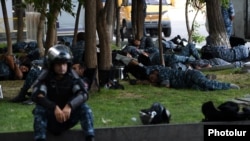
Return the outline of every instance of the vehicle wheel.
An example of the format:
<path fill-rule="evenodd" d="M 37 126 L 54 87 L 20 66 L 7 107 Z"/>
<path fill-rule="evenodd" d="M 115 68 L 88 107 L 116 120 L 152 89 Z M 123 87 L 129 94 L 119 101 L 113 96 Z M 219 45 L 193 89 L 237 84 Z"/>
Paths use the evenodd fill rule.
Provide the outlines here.
<path fill-rule="evenodd" d="M 163 30 L 164 36 L 166 37 L 170 37 L 171 33 L 171 28 L 166 28 L 164 29 Z"/>

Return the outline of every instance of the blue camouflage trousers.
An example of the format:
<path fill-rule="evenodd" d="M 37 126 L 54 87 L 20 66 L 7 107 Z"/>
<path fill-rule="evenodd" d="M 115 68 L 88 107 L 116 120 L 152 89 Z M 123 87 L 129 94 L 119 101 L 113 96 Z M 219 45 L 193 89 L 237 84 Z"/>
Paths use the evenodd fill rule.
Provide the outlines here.
<path fill-rule="evenodd" d="M 187 70 L 185 76 L 184 80 L 189 86 L 190 87 L 194 89 L 205 90 L 226 90 L 230 88 L 230 83 L 215 81 L 217 80 L 211 80 L 206 77 L 203 73 L 197 70 Z"/>
<path fill-rule="evenodd" d="M 202 57 L 203 55 L 205 56 L 209 54 L 210 57 L 213 58 L 220 58 L 226 61 L 231 62 L 237 61 L 241 61 L 248 58 L 249 56 L 249 51 L 248 47 L 247 47 L 243 45 L 241 45 L 231 48 L 229 48 L 221 46 L 222 47 L 216 47 L 204 46 L 202 49 Z M 207 59 L 209 58 L 205 58 L 203 59 Z"/>
<path fill-rule="evenodd" d="M 176 54 L 179 54 L 177 55 L 188 56 L 188 57 L 192 56 L 196 59 L 198 59 L 196 60 L 200 59 L 200 55 L 199 52 L 195 46 L 196 45 L 192 43 L 188 43 L 186 46 L 182 47 L 180 52 Z"/>
<path fill-rule="evenodd" d="M 230 83 L 215 81 L 217 80 L 211 80 L 206 77 L 201 71 L 197 70 L 190 70 L 184 71 L 173 69 L 166 67 L 158 65 L 153 65 L 155 66 L 148 66 L 145 68 L 148 75 L 149 74 L 154 70 L 158 70 L 159 71 L 159 75 L 160 83 L 167 81 L 170 83 L 170 87 L 175 88 L 190 88 L 200 90 L 226 90 L 230 88 Z"/>
<path fill-rule="evenodd" d="M 32 69 L 30 69 L 30 70 L 26 77 L 22 88 L 25 90 L 29 90 L 27 89 L 31 88 L 32 85 L 37 78 L 41 72 L 42 70 L 38 67 L 32 67 Z"/>
<path fill-rule="evenodd" d="M 174 54 L 164 54 L 164 58 L 165 64 L 169 67 L 174 68 L 172 69 L 177 69 L 186 70 L 187 68 L 188 67 L 184 64 L 190 61 L 194 61 L 195 59 L 191 57 L 178 55 Z M 159 65 L 161 64 L 160 60 L 160 56 L 159 52 L 155 53 L 150 56 L 151 65 Z"/>
<path fill-rule="evenodd" d="M 86 136 L 94 136 L 94 132 L 93 119 L 92 111 L 89 106 L 85 103 L 84 103 L 77 108 L 73 110 L 72 109 L 71 115 L 69 120 L 63 123 L 59 123 L 56 119 L 54 115 L 54 111 L 50 110 L 47 109 L 37 104 L 33 111 L 34 119 L 34 126 L 33 124 L 34 132 L 34 138 L 35 140 L 42 139 L 46 139 L 46 132 L 48 131 L 54 134 L 59 134 L 71 128 L 77 124 L 80 120 L 81 127 L 84 132 L 85 137 Z"/>
<path fill-rule="evenodd" d="M 232 26 L 232 21 L 231 16 L 235 16 L 235 10 L 232 2 L 230 1 L 229 0 L 228 7 L 222 6 L 221 5 L 221 10 L 223 19 L 225 26 L 226 31 L 229 38 L 232 34 L 233 29 Z"/>

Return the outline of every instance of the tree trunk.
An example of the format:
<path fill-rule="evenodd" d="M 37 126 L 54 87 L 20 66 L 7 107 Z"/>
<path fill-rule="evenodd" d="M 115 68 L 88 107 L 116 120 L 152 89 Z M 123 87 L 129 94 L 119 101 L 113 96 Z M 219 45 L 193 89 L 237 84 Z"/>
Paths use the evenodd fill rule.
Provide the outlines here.
<path fill-rule="evenodd" d="M 47 24 L 48 24 L 47 27 L 47 31 L 46 36 L 45 47 L 47 53 L 47 50 L 55 44 L 56 36 L 56 20 L 54 19 L 48 19 Z M 56 15 L 59 15 L 55 13 L 53 15 L 57 17 Z"/>
<path fill-rule="evenodd" d="M 100 1 L 97 2 L 97 30 L 99 38 L 99 45 L 100 51 L 98 63 L 99 69 L 101 73 L 99 75 L 100 85 L 103 85 L 108 82 L 109 78 L 109 73 L 111 69 L 112 63 L 112 58 L 110 44 L 110 36 L 109 31 L 110 31 L 108 27 L 111 25 L 112 27 L 113 20 L 108 18 L 107 15 L 110 17 L 114 17 L 111 15 L 108 15 L 108 13 L 110 14 L 110 12 L 108 12 L 108 10 L 112 10 L 114 7 L 111 0 L 107 0 L 105 4 L 105 9 Z"/>
<path fill-rule="evenodd" d="M 10 55 L 14 54 L 13 53 L 12 46 L 12 42 L 10 29 L 8 20 L 8 16 L 6 7 L 6 3 L 5 0 L 1 0 L 2 10 L 3 15 L 4 19 L 5 30 L 6 34 L 7 44 L 7 53 L 5 54 Z"/>
<path fill-rule="evenodd" d="M 106 1 L 105 7 L 104 9 L 106 12 L 105 16 L 107 21 L 108 35 L 110 40 L 108 41 L 112 42 L 113 41 L 113 37 L 114 33 L 113 35 L 114 31 L 113 33 L 114 29 L 115 15 L 115 8 L 116 10 L 115 1 L 111 0 L 107 0 L 109 1 Z"/>
<path fill-rule="evenodd" d="M 88 0 L 86 1 L 85 2 L 85 30 L 86 38 L 84 56 L 84 61 L 86 65 L 87 68 L 92 71 L 91 79 L 90 77 L 92 84 L 96 84 L 98 85 L 91 85 L 90 83 L 91 87 L 90 90 L 93 91 L 98 91 L 99 89 L 98 87 L 99 83 L 97 62 L 97 58 L 96 39 L 96 2 L 100 0 Z M 94 83 L 93 82 L 94 80 Z"/>
<path fill-rule="evenodd" d="M 45 15 L 44 14 L 40 14 L 40 20 L 38 25 L 37 34 L 37 44 L 39 49 L 40 57 L 43 57 L 45 53 L 43 44 L 43 40 L 44 36 L 43 38 L 44 32 L 45 19 Z"/>
<path fill-rule="evenodd" d="M 17 0 L 16 3 L 17 1 L 15 8 L 16 6 L 17 21 L 17 26 L 18 24 L 17 29 L 17 42 L 21 42 L 24 41 L 23 36 L 24 23 L 23 19 L 24 15 L 24 9 L 22 4 L 22 0 Z"/>
<path fill-rule="evenodd" d="M 120 48 L 121 46 L 121 40 L 120 27 L 121 29 L 120 24 L 120 8 L 122 8 L 118 5 L 118 1 L 117 0 L 115 1 L 116 3 L 116 19 L 115 23 L 117 24 L 115 24 L 116 28 L 115 26 L 116 30 L 116 46 Z"/>
<path fill-rule="evenodd" d="M 135 1 L 136 0 L 132 1 L 131 19 L 132 27 L 132 35 L 134 39 L 138 39 L 139 40 L 143 37 L 144 27 L 145 16 L 143 12 L 144 2 L 144 0 L 137 0 Z"/>
<path fill-rule="evenodd" d="M 221 11 L 221 1 L 219 0 L 206 0 L 207 15 L 209 31 L 209 42 L 211 46 L 225 46 L 230 48 L 231 47 L 226 31 L 224 24 L 224 22 Z"/>
<path fill-rule="evenodd" d="M 186 26 L 188 34 L 188 41 L 191 42 L 192 41 L 191 37 L 192 33 L 192 31 L 190 27 L 189 21 L 189 17 L 188 12 L 189 14 L 189 8 L 190 0 L 186 0 L 185 7 L 185 12 Z"/>
<path fill-rule="evenodd" d="M 83 3 L 79 2 L 77 11 L 76 15 L 75 26 L 74 31 L 74 35 L 72 45 L 72 47 L 76 46 L 77 40 L 77 38 L 78 28 L 80 15 L 82 4 Z"/>
<path fill-rule="evenodd" d="M 137 38 L 135 37 L 137 33 L 136 34 L 137 29 L 136 22 L 138 18 L 137 15 L 136 11 L 138 10 L 136 10 L 138 6 L 138 0 L 132 0 L 131 17 L 132 31 L 132 38 Z"/>
<path fill-rule="evenodd" d="M 158 39 L 159 37 L 158 43 L 160 54 L 160 59 L 161 65 L 165 66 L 165 62 L 163 54 L 162 38 L 162 30 L 161 19 L 162 15 L 161 17 L 162 9 L 162 0 L 160 0 L 159 3 L 159 13 L 158 28 Z"/>
<path fill-rule="evenodd" d="M 136 36 L 135 34 L 136 39 L 141 39 L 143 36 L 144 26 L 145 16 L 143 12 L 144 2 L 144 0 L 139 0 L 137 3 L 137 12 L 136 10 L 137 14 L 137 18 L 138 16 L 136 23 Z"/>
<path fill-rule="evenodd" d="M 45 45 L 46 53 L 47 51 L 50 47 L 51 47 L 56 44 L 57 38 L 56 21 L 57 18 L 60 12 L 60 9 L 55 7 L 54 5 L 59 5 L 57 4 L 63 2 L 58 0 L 56 1 L 49 1 L 49 16 L 47 18 L 48 22 L 47 20 L 47 29 Z"/>

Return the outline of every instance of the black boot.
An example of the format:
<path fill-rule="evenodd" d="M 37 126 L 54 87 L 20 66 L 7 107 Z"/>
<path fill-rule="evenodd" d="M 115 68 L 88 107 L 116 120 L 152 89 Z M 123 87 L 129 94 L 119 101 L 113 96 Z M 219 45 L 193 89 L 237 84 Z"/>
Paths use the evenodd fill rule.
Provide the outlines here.
<path fill-rule="evenodd" d="M 12 99 L 11 98 L 11 102 L 17 103 L 22 102 L 27 100 L 26 96 L 27 92 L 27 90 L 24 90 L 22 87 L 21 89 L 17 96 Z"/>

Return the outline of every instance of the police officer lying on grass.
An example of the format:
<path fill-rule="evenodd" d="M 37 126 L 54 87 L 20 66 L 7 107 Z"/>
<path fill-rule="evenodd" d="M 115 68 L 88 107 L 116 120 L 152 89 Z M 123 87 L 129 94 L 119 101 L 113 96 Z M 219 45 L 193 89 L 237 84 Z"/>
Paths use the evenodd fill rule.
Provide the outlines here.
<path fill-rule="evenodd" d="M 42 70 L 43 60 L 35 60 L 31 62 L 32 66 L 30 69 L 30 70 L 27 75 L 23 84 L 23 85 L 17 95 L 18 96 L 16 96 L 12 99 L 9 101 L 12 102 L 16 103 L 23 102 L 25 104 L 33 104 L 33 102 L 29 99 L 26 98 L 26 96 L 29 96 L 30 98 L 31 92 L 30 94 L 29 90 L 32 86 L 32 85 L 37 78 L 41 72 Z"/>
<path fill-rule="evenodd" d="M 200 90 L 219 90 L 236 89 L 240 89 L 240 87 L 234 84 L 232 84 L 224 82 L 220 82 L 215 80 L 211 80 L 206 77 L 201 71 L 189 69 L 186 71 L 175 70 L 168 67 L 158 66 L 151 66 L 151 68 L 147 68 L 152 70 L 149 73 L 149 81 L 153 83 L 155 83 L 161 86 L 171 88 L 190 88 Z"/>
<path fill-rule="evenodd" d="M 240 89 L 240 87 L 236 85 L 231 83 L 221 82 L 214 80 L 208 79 L 201 71 L 193 69 L 188 69 L 185 71 L 180 70 L 176 69 L 172 69 L 169 67 L 167 67 L 159 65 L 145 66 L 142 64 L 137 62 L 135 59 L 120 55 L 117 56 L 120 56 L 115 58 L 118 59 L 123 62 L 126 66 L 125 71 L 127 71 L 127 73 L 131 73 L 133 76 L 139 80 L 143 80 L 143 82 L 148 81 L 152 84 L 159 86 L 163 86 L 169 88 L 174 88 L 178 89 L 185 88 L 189 88 L 201 90 L 219 90 L 236 89 Z"/>
<path fill-rule="evenodd" d="M 4 54 L 0 56 L 0 80 L 21 80 L 25 79 L 30 69 L 30 60 L 23 62 L 18 58 L 14 58 L 16 57 L 13 55 L 8 55 Z"/>
<path fill-rule="evenodd" d="M 61 45 L 55 45 L 48 50 L 46 62 L 47 64 L 46 69 L 43 70 L 34 84 L 32 96 L 32 100 L 36 103 L 36 105 L 33 111 L 34 119 L 34 139 L 37 141 L 46 141 L 46 132 L 47 130 L 57 135 L 64 131 L 69 129 L 74 126 L 80 121 L 81 126 L 84 131 L 84 135 L 86 135 L 86 141 L 94 141 L 94 132 L 92 111 L 86 103 L 88 99 L 88 95 L 87 91 L 84 87 L 82 80 L 77 74 L 71 67 L 72 59 L 72 54 L 67 46 Z"/>

